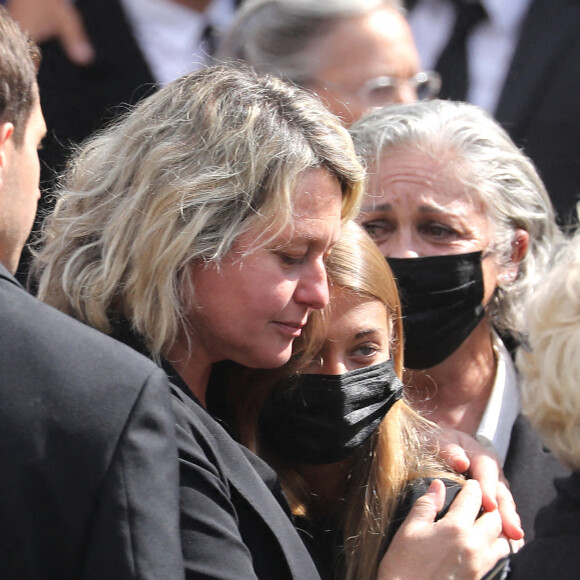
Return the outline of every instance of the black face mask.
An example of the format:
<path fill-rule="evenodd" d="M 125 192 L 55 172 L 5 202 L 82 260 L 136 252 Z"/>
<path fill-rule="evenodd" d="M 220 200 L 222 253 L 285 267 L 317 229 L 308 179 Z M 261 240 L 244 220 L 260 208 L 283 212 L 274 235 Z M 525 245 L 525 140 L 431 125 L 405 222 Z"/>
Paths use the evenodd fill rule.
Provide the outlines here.
<path fill-rule="evenodd" d="M 350 456 L 367 441 L 391 407 L 402 395 L 403 385 L 393 369 L 393 364 L 391 360 L 383 363 L 351 371 L 341 375 L 306 374 L 293 376 L 279 382 L 267 398 L 260 419 L 261 436 L 268 448 L 286 459 L 307 464 L 325 464 L 337 462 Z"/>
<path fill-rule="evenodd" d="M 484 293 L 483 275 L 481 266 L 482 252 L 463 254 L 425 257 L 408 259 L 386 258 L 397 281 L 401 297 L 404 332 L 404 352 L 405 366 L 412 369 L 426 369 L 438 364 L 451 355 L 464 341 L 484 317 L 485 310 L 482 304 Z"/>

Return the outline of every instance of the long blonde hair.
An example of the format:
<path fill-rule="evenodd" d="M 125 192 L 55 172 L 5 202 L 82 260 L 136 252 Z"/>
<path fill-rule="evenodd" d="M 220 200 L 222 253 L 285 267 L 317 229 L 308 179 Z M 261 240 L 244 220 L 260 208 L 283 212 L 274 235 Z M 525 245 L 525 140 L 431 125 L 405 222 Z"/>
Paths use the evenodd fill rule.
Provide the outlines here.
<path fill-rule="evenodd" d="M 423 439 L 425 432 L 438 427 L 414 412 L 404 398 L 395 403 L 382 421 L 378 429 L 351 459 L 348 468 L 349 479 L 341 519 L 347 580 L 375 579 L 381 556 L 387 550 L 388 532 L 395 509 L 409 482 L 420 477 L 445 477 L 460 481 L 457 475 L 451 472 L 427 449 Z M 248 388 L 234 388 L 232 394 L 237 399 L 234 403 L 238 432 L 241 442 L 266 458 L 277 470 L 294 515 L 308 516 L 315 500 L 309 492 L 295 465 L 289 464 L 284 457 L 274 456 L 261 445 L 257 425 L 259 410 L 275 380 L 290 373 L 299 372 L 319 349 L 324 341 L 332 301 L 326 309 L 313 313 L 304 336 L 296 347 L 296 353 L 292 361 L 277 371 L 252 372 L 248 379 Z M 386 261 L 368 234 L 354 222 L 348 222 L 343 227 L 342 234 L 327 262 L 328 276 L 333 286 L 360 296 L 373 298 L 382 302 L 387 310 L 391 328 L 390 350 L 396 372 L 402 377 L 403 365 L 403 346 L 401 308 L 395 280 Z"/>

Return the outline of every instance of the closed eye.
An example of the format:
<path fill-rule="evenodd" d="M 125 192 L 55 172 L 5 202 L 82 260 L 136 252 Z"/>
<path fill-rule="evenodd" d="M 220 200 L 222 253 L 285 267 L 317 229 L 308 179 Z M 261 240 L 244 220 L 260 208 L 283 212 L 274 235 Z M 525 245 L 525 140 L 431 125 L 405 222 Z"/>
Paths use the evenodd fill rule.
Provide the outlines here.
<path fill-rule="evenodd" d="M 303 264 L 306 256 L 305 255 L 295 256 L 289 254 L 283 253 L 278 253 L 279 257 L 284 264 L 290 266 L 294 266 Z"/>

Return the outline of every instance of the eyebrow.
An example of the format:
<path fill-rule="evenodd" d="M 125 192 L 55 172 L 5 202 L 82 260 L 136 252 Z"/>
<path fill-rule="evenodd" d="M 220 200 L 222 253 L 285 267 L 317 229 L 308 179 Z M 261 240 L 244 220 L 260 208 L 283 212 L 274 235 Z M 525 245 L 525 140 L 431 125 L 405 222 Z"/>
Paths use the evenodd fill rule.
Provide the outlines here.
<path fill-rule="evenodd" d="M 361 208 L 361 212 L 367 213 L 376 212 L 385 212 L 392 211 L 393 207 L 391 203 L 383 203 L 383 204 L 368 206 Z M 444 209 L 434 206 L 426 205 L 422 205 L 417 208 L 420 213 L 443 213 L 446 211 Z"/>
<path fill-rule="evenodd" d="M 375 332 L 380 332 L 385 329 L 381 328 L 377 327 L 378 328 L 372 328 L 360 331 L 361 332 L 356 333 L 355 338 L 356 339 L 364 338 L 370 334 L 377 333 Z"/>
<path fill-rule="evenodd" d="M 363 206 L 361 209 L 362 212 L 385 211 L 389 211 L 392 210 L 392 204 L 388 203 L 384 203 L 377 205 Z"/>

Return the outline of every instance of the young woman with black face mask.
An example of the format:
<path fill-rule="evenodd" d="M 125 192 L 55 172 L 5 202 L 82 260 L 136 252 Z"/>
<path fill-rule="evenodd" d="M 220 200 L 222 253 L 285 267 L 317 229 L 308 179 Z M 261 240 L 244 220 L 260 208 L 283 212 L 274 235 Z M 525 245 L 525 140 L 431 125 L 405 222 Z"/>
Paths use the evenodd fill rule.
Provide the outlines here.
<path fill-rule="evenodd" d="M 425 493 L 434 478 L 442 478 L 447 488 L 447 500 L 439 516 L 446 513 L 465 480 L 445 467 L 425 444 L 424 434 L 438 428 L 417 414 L 406 402 L 401 381 L 403 366 L 401 313 L 397 288 L 390 269 L 371 239 L 362 228 L 353 222 L 347 222 L 327 262 L 331 290 L 329 306 L 314 314 L 296 346 L 294 357 L 286 366 L 275 371 L 250 371 L 246 387 L 232 389 L 230 400 L 237 438 L 276 468 L 299 529 L 324 578 L 356 580 L 375 579 L 381 558 L 416 499 Z M 486 563 L 479 572 L 487 572 Z"/>
<path fill-rule="evenodd" d="M 406 383 L 413 406 L 428 418 L 442 426 L 455 428 L 474 436 L 497 455 L 504 467 L 527 537 L 533 536 L 533 522 L 537 509 L 553 497 L 552 478 L 565 472 L 560 464 L 544 449 L 536 433 L 520 413 L 518 377 L 510 354 L 523 329 L 523 301 L 536 287 L 548 262 L 550 249 L 560 236 L 547 193 L 533 165 L 492 118 L 474 105 L 441 101 L 379 109 L 359 121 L 351 130 L 359 153 L 366 161 L 369 173 L 367 191 L 359 219 L 387 259 L 398 282 L 404 316 Z"/>

